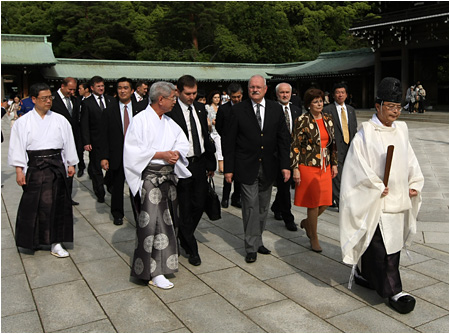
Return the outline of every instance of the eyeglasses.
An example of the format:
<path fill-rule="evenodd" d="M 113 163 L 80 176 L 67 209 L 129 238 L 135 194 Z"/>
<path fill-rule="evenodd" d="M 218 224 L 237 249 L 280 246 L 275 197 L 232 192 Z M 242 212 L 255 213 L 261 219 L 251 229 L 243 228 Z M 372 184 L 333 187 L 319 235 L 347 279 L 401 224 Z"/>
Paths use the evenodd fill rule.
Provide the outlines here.
<path fill-rule="evenodd" d="M 162 98 L 166 99 L 174 101 L 177 101 L 177 97 L 175 96 L 173 97 L 164 97 Z"/>
<path fill-rule="evenodd" d="M 42 102 L 46 102 L 48 100 L 54 100 L 55 97 L 53 96 L 45 96 L 41 97 L 38 97 L 36 98 L 42 101 Z"/>
<path fill-rule="evenodd" d="M 385 106 L 388 111 L 399 111 L 399 113 L 402 109 L 402 106 L 401 105 L 387 104 L 383 104 L 383 106 Z"/>
<path fill-rule="evenodd" d="M 257 86 L 250 86 L 249 89 L 252 90 L 261 90 L 265 87 Z"/>

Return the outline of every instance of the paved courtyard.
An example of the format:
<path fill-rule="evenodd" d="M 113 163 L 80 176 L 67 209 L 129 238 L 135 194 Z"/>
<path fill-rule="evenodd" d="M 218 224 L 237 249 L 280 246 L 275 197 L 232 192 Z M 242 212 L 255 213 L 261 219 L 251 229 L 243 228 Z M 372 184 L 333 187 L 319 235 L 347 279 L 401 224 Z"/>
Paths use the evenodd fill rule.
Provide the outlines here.
<path fill-rule="evenodd" d="M 1 124 L 5 140 L 1 145 L 2 204 L 1 209 L 1 332 L 291 332 L 449 332 L 449 136 L 448 113 L 436 113 L 420 115 L 404 115 L 410 130 L 410 139 L 425 177 L 422 208 L 418 218 L 418 232 L 410 251 L 411 259 L 402 251 L 401 272 L 405 290 L 417 298 L 416 310 L 404 316 L 393 310 L 374 292 L 355 285 L 349 290 L 347 286 L 351 268 L 342 263 L 339 242 L 338 213 L 329 209 L 320 217 L 318 231 L 323 251 L 320 255 L 309 250 L 309 243 L 304 231 L 290 232 L 270 212 L 263 242 L 272 251 L 271 255 L 259 255 L 256 263 L 246 264 L 245 259 L 241 211 L 233 207 L 222 210 L 222 220 L 209 221 L 205 214 L 197 231 L 202 264 L 198 267 L 191 266 L 185 256 L 180 256 L 179 272 L 170 278 L 176 287 L 166 291 L 150 287 L 130 279 L 130 266 L 135 244 L 135 230 L 131 208 L 127 206 L 124 226 L 115 226 L 110 215 L 110 194 L 103 205 L 97 202 L 87 173 L 74 181 L 74 199 L 81 204 L 74 207 L 74 244 L 69 246 L 70 258 L 60 259 L 51 256 L 48 251 L 38 251 L 34 255 L 18 252 L 14 242 L 15 219 L 22 191 L 15 181 L 15 170 L 7 165 L 10 124 L 4 117 Z M 297 225 L 306 215 L 306 209 L 293 207 Z M 216 190 L 221 197 L 223 176 L 215 175 Z M 358 112 L 358 122 L 369 119 L 370 112 Z"/>

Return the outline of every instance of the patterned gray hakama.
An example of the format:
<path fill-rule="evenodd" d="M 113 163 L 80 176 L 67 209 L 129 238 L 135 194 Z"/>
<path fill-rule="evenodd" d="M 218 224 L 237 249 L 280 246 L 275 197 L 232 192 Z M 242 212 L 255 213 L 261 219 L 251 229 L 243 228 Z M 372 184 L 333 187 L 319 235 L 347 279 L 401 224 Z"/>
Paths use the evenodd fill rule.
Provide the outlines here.
<path fill-rule="evenodd" d="M 173 166 L 165 165 L 155 165 L 149 164 L 142 174 L 142 178 L 144 181 L 141 194 L 141 209 L 137 226 L 137 240 L 134 255 L 131 276 L 148 281 L 154 276 L 170 274 L 178 271 L 178 257 L 177 242 L 174 225 L 177 226 L 177 222 L 179 218 L 178 201 L 177 197 L 176 186 L 178 179 L 173 170 Z"/>

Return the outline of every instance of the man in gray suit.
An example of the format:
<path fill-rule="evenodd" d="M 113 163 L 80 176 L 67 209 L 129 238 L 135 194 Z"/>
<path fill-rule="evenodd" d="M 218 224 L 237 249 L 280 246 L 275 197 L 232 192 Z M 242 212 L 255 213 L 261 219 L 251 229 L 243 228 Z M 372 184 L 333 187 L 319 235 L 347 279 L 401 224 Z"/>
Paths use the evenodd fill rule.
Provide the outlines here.
<path fill-rule="evenodd" d="M 334 103 L 327 105 L 323 110 L 324 113 L 330 114 L 333 118 L 335 133 L 335 137 L 338 153 L 338 175 L 332 180 L 333 186 L 333 203 L 332 207 L 336 207 L 339 208 L 340 184 L 343 167 L 350 144 L 357 131 L 357 122 L 355 110 L 353 107 L 345 103 L 348 95 L 348 88 L 346 84 L 342 83 L 338 83 L 334 85 L 333 90 Z"/>
<path fill-rule="evenodd" d="M 244 225 L 245 239 L 246 263 L 256 262 L 257 253 L 268 254 L 272 252 L 263 245 L 262 234 L 264 230 L 272 192 L 272 185 L 278 173 L 282 173 L 283 182 L 287 182 L 290 178 L 289 160 L 290 138 L 284 113 L 280 105 L 276 102 L 265 99 L 265 95 L 267 91 L 266 79 L 260 75 L 255 75 L 250 78 L 248 85 L 249 99 L 237 104 L 232 107 L 232 113 L 231 122 L 225 138 L 224 152 L 225 172 L 225 179 L 229 184 L 235 179 L 241 183 L 242 216 Z"/>

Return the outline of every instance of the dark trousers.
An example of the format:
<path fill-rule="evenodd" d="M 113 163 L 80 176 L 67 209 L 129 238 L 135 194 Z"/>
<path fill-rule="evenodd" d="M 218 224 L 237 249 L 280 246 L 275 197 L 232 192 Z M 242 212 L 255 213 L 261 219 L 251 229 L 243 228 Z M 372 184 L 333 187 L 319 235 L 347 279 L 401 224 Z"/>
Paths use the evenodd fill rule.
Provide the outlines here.
<path fill-rule="evenodd" d="M 361 271 L 362 275 L 378 293 L 381 297 L 386 298 L 396 295 L 402 291 L 402 284 L 399 270 L 400 256 L 400 252 L 389 255 L 387 255 L 382 236 L 379 226 L 377 226 L 375 233 L 369 246 L 363 255 L 361 261 Z"/>
<path fill-rule="evenodd" d="M 79 159 L 78 168 L 80 170 L 84 170 L 86 167 L 84 160 L 84 149 L 80 144 L 78 148 L 77 146 L 77 154 Z"/>
<path fill-rule="evenodd" d="M 124 187 L 125 177 L 124 172 L 122 168 L 115 170 L 108 170 L 107 174 L 109 174 L 110 184 L 106 187 L 111 190 L 111 213 L 114 218 L 124 218 Z M 105 184 L 106 182 L 106 176 L 105 178 Z"/>
<path fill-rule="evenodd" d="M 88 167 L 88 173 L 92 180 L 93 189 L 95 194 L 98 198 L 104 198 L 105 194 L 103 175 L 99 155 L 98 148 L 93 148 L 89 153 L 90 161 Z"/>
<path fill-rule="evenodd" d="M 283 176 L 281 172 L 278 173 L 276 179 L 277 193 L 274 201 L 270 209 L 274 212 L 280 212 L 285 223 L 286 222 L 294 222 L 294 217 L 291 211 L 291 194 L 290 190 L 291 188 L 291 184 L 293 181 L 292 174 L 291 170 L 291 177 L 288 182 L 284 182 Z"/>
<path fill-rule="evenodd" d="M 338 163 L 338 173 L 335 178 L 332 179 L 332 203 L 337 204 L 335 205 L 339 206 L 340 192 L 341 177 L 342 177 L 343 168 L 345 160 L 345 156 L 344 155 L 344 159 L 341 161 L 339 158 Z M 348 149 L 350 145 L 347 145 L 345 151 L 345 155 L 347 154 Z"/>
<path fill-rule="evenodd" d="M 178 239 L 179 237 L 181 247 L 189 254 L 194 255 L 198 255 L 198 248 L 197 241 L 194 235 L 196 229 L 203 214 L 206 198 L 208 183 L 207 185 L 206 168 L 206 160 L 203 155 L 200 159 L 194 162 L 190 162 L 188 168 L 192 174 L 191 178 L 183 179 L 179 179 L 177 186 L 177 190 L 179 201 L 180 219 L 178 228 Z"/>
<path fill-rule="evenodd" d="M 106 174 L 104 178 L 104 183 L 111 194 L 111 213 L 114 218 L 124 218 L 124 192 L 125 176 L 123 166 L 119 167 L 121 168 L 115 170 L 109 169 Z M 135 222 L 138 223 L 138 209 L 135 200 L 133 196 L 130 191 L 130 200 Z"/>
<path fill-rule="evenodd" d="M 241 198 L 241 185 L 239 181 L 233 180 L 234 188 L 233 194 L 231 195 L 231 199 L 232 203 L 239 202 Z M 232 184 L 227 182 L 224 177 L 223 184 L 223 189 L 222 200 L 229 200 L 231 189 Z"/>
<path fill-rule="evenodd" d="M 419 100 L 418 105 L 418 112 L 420 113 L 424 113 L 424 100 Z"/>

